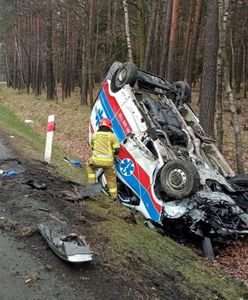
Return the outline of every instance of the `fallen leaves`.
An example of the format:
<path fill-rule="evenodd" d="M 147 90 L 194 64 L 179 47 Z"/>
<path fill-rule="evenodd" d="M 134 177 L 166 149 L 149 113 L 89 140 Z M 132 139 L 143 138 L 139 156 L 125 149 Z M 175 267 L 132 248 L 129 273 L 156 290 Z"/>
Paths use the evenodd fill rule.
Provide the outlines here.
<path fill-rule="evenodd" d="M 246 284 L 247 288 L 248 286 L 248 239 L 238 241 L 231 245 L 225 248 L 224 252 L 222 256 L 217 256 L 213 264 L 213 265 L 219 269 L 221 269 L 226 273 L 235 278 L 237 278 Z"/>

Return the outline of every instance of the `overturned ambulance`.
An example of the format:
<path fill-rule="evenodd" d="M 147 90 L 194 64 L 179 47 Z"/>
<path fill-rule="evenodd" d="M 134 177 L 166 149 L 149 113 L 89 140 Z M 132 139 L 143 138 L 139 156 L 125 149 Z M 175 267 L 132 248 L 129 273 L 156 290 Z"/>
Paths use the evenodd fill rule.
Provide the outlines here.
<path fill-rule="evenodd" d="M 171 226 L 182 228 L 198 236 L 212 240 L 227 242 L 248 234 L 248 175 L 235 175 L 235 174 L 219 151 L 210 137 L 206 136 L 195 114 L 187 102 L 191 95 L 190 87 L 184 82 L 171 83 L 153 74 L 141 70 L 131 63 L 123 63 L 115 62 L 111 67 L 103 83 L 94 105 L 90 120 L 89 129 L 90 135 L 98 129 L 101 119 L 105 117 L 111 120 L 115 132 L 121 145 L 121 148 L 116 166 L 118 181 L 118 197 L 121 203 L 130 208 L 140 212 L 153 223 L 164 227 Z M 97 174 L 98 180 L 102 184 L 103 190 L 107 193 L 107 185 L 103 174 L 100 169 Z"/>

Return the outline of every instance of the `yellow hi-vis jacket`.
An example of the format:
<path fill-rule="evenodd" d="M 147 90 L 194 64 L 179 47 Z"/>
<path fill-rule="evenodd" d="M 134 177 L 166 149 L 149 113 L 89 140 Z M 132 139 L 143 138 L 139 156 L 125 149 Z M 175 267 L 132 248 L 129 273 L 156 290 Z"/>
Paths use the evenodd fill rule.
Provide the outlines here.
<path fill-rule="evenodd" d="M 97 131 L 92 135 L 91 142 L 91 146 L 93 153 L 92 158 L 96 164 L 97 163 L 101 164 L 104 166 L 113 164 L 115 153 L 115 149 L 121 148 L 120 147 L 120 145 L 115 134 L 112 132 L 106 131 Z"/>

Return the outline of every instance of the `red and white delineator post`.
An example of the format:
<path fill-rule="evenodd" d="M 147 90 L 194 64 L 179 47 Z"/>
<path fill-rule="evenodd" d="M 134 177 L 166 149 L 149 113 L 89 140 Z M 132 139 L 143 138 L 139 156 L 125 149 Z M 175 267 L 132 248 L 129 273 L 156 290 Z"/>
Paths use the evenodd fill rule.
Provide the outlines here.
<path fill-rule="evenodd" d="M 51 115 L 49 116 L 48 117 L 47 135 L 46 140 L 45 154 L 44 161 L 50 164 L 51 157 L 52 151 L 53 136 L 55 129 L 55 117 L 54 115 Z"/>

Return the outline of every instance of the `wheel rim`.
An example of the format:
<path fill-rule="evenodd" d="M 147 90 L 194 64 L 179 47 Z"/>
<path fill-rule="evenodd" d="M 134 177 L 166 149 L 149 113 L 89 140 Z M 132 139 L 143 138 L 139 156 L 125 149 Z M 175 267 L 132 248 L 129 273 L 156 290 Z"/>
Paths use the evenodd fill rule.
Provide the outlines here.
<path fill-rule="evenodd" d="M 167 177 L 166 181 L 167 185 L 172 187 L 177 190 L 183 189 L 185 187 L 187 179 L 186 173 L 181 169 L 180 168 L 176 168 L 171 171 L 170 172 Z"/>
<path fill-rule="evenodd" d="M 124 68 L 119 72 L 118 77 L 117 79 L 119 84 L 123 83 L 125 80 L 127 76 L 127 70 Z"/>

